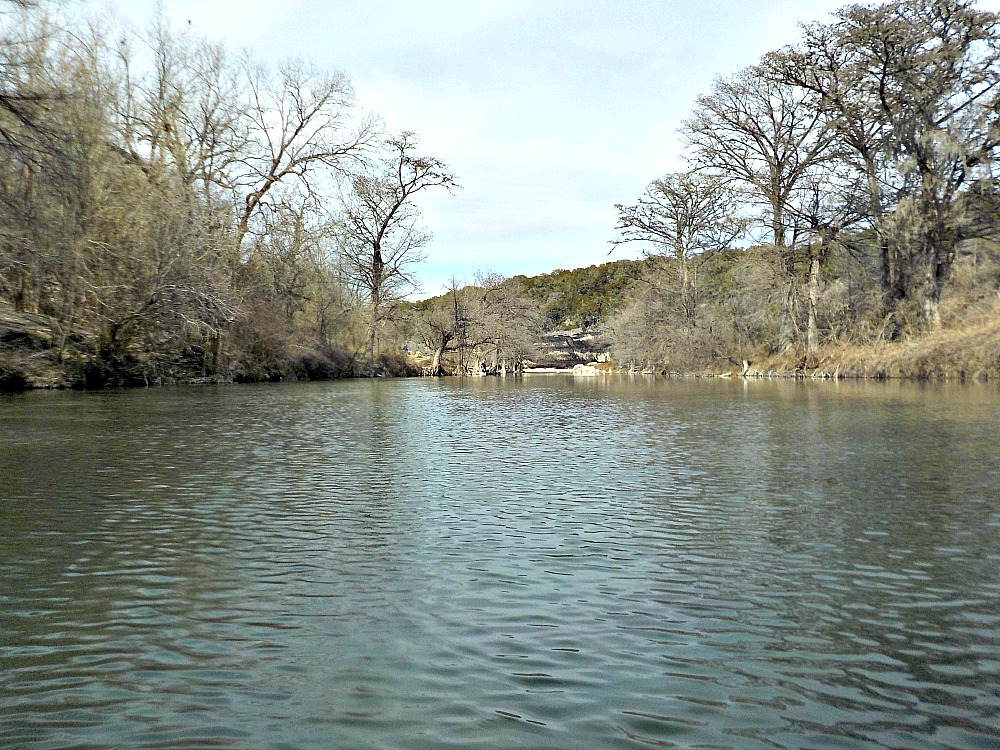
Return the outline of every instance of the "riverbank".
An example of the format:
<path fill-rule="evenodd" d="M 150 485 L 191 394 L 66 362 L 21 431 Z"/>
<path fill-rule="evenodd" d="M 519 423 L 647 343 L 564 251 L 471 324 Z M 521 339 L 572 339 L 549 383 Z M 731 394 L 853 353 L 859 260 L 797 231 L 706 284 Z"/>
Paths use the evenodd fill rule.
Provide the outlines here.
<path fill-rule="evenodd" d="M 959 328 L 946 329 L 897 342 L 876 342 L 868 345 L 830 344 L 807 356 L 797 353 L 765 356 L 750 362 L 745 374 L 749 376 L 767 376 L 836 378 L 986 381 L 1000 380 L 1000 318 L 993 315 Z M 742 366 L 725 368 L 724 372 L 734 375 L 744 374 Z"/>
<path fill-rule="evenodd" d="M 781 354 L 761 352 L 740 361 L 733 359 L 719 360 L 715 365 L 687 370 L 646 371 L 650 374 L 705 377 L 860 379 L 944 380 L 965 381 L 1000 381 L 1000 316 L 991 314 L 960 328 L 950 328 L 896 342 L 876 342 L 864 345 L 840 343 L 831 343 L 808 355 L 794 351 Z M 607 363 L 592 363 L 588 365 L 564 368 L 539 368 L 527 371 L 537 373 L 560 372 L 582 376 L 593 376 L 630 370 Z"/>
<path fill-rule="evenodd" d="M 0 393 L 40 389 L 95 389 L 115 387 L 143 387 L 164 385 L 207 384 L 296 380 L 329 380 L 356 376 L 359 370 L 357 357 L 335 349 L 304 345 L 244 350 L 241 357 L 213 357 L 210 348 L 188 347 L 186 351 L 171 354 L 169 346 L 157 351 L 156 346 L 102 346 L 94 333 L 60 337 L 58 323 L 48 316 L 16 310 L 9 304 L 0 303 Z M 420 374 L 411 368 L 402 355 L 381 357 L 377 365 L 379 373 L 391 376 Z"/>
<path fill-rule="evenodd" d="M 931 333 L 895 342 L 877 342 L 866 345 L 831 343 L 806 356 L 800 352 L 775 354 L 764 351 L 748 354 L 746 360 L 720 359 L 714 365 L 685 371 L 671 371 L 659 374 L 732 377 L 829 378 L 982 381 L 1000 381 L 1000 310 L 991 310 L 972 320 Z M 320 361 L 317 356 L 289 362 L 284 370 L 260 373 L 259 377 L 212 375 L 177 368 L 167 371 L 156 382 L 118 382 L 112 373 L 101 373 L 101 363 L 81 355 L 70 341 L 60 358 L 50 321 L 44 316 L 19 312 L 0 306 L 0 392 L 47 389 L 240 382 L 259 380 L 327 380 L 355 375 L 344 363 Z M 528 373 L 570 373 L 585 377 L 627 371 L 611 362 L 592 363 L 574 366 L 529 368 Z M 412 355 L 393 363 L 386 373 L 395 376 L 418 375 L 430 365 L 429 358 Z"/>

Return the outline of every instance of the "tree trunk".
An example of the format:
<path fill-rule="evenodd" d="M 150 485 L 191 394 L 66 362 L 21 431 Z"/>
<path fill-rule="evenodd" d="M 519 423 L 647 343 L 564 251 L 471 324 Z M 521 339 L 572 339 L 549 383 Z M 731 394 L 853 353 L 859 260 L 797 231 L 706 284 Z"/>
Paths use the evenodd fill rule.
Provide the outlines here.
<path fill-rule="evenodd" d="M 775 251 L 786 275 L 785 288 L 783 292 L 779 317 L 779 337 L 778 346 L 779 352 L 786 352 L 794 346 L 795 328 L 793 319 L 794 281 L 794 272 L 791 266 L 791 259 L 787 256 L 786 231 L 781 204 L 774 201 L 772 205 L 772 228 Z"/>
<path fill-rule="evenodd" d="M 949 277 L 956 255 L 955 248 L 961 239 L 958 232 L 954 230 L 951 232 L 947 231 L 931 232 L 928 243 L 930 259 L 930 267 L 922 301 L 923 324 L 929 330 L 938 330 L 941 326 L 941 320 L 939 306 L 944 287 Z M 938 223 L 944 224 L 943 220 Z"/>
<path fill-rule="evenodd" d="M 888 289 L 885 297 L 884 312 L 887 323 L 883 337 L 890 340 L 898 339 L 903 328 L 904 320 L 900 318 L 901 303 L 908 298 L 910 267 L 899 242 L 889 240 L 888 244 Z"/>
<path fill-rule="evenodd" d="M 685 318 L 689 322 L 694 319 L 694 311 L 691 298 L 690 279 L 687 255 L 683 251 L 678 253 L 678 261 L 680 269 L 681 283 L 681 300 Z"/>
<path fill-rule="evenodd" d="M 371 288 L 369 289 L 370 299 L 369 311 L 370 315 L 367 337 L 367 344 L 368 374 L 374 375 L 376 357 L 379 353 L 378 338 L 378 326 L 381 315 L 381 304 L 384 281 L 383 274 L 385 266 L 381 253 L 381 247 L 376 243 L 373 249 L 372 264 L 372 273 Z"/>
<path fill-rule="evenodd" d="M 941 326 L 941 322 L 939 306 L 940 306 L 939 299 L 934 293 L 926 295 L 922 301 L 922 313 L 924 326 L 931 331 L 938 330 Z"/>
<path fill-rule="evenodd" d="M 433 376 L 438 376 L 442 375 L 441 360 L 444 348 L 444 344 L 436 348 L 432 358 L 432 362 L 430 367 L 429 374 Z"/>
<path fill-rule="evenodd" d="M 794 282 L 790 281 L 786 283 L 782 299 L 779 320 L 779 333 L 778 350 L 783 353 L 788 351 L 793 347 L 795 340 L 795 327 L 793 317 L 794 295 Z"/>
<path fill-rule="evenodd" d="M 221 329 L 211 334 L 211 359 L 212 375 L 218 375 L 221 368 L 222 351 L 223 353 L 222 341 L 223 333 Z"/>
<path fill-rule="evenodd" d="M 891 244 L 888 238 L 880 237 L 880 288 L 882 295 L 882 315 L 885 322 L 882 333 L 880 337 L 889 340 L 894 340 L 898 335 L 900 327 L 897 318 L 897 309 L 900 298 L 897 280 L 899 275 L 896 269 Z"/>
<path fill-rule="evenodd" d="M 377 341 L 378 309 L 377 304 L 373 303 L 370 306 L 369 324 L 366 339 L 366 348 L 367 374 L 373 375 L 375 368 L 375 359 L 377 355 Z"/>
<path fill-rule="evenodd" d="M 812 353 L 818 348 L 819 342 L 817 311 L 820 286 L 820 276 L 821 266 L 819 254 L 814 254 L 810 261 L 808 285 L 808 315 L 806 349 L 807 353 Z"/>
<path fill-rule="evenodd" d="M 922 323 L 926 330 L 935 331 L 941 327 L 940 306 L 940 301 L 945 281 L 949 270 L 946 262 L 941 261 L 936 253 L 928 279 L 925 285 L 921 297 L 921 303 Z"/>

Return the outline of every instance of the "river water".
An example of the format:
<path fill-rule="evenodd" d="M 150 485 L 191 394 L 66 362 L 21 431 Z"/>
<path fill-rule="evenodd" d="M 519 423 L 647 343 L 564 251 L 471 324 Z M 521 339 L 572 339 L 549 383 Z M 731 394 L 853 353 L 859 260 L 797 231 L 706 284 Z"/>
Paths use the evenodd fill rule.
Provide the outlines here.
<path fill-rule="evenodd" d="M 1000 393 L 995 387 L 901 384 L 635 380 L 531 376 L 520 379 L 363 381 L 94 393 L 29 393 L 0 400 L 0 748 L 817 748 L 997 748 L 1000 741 Z"/>

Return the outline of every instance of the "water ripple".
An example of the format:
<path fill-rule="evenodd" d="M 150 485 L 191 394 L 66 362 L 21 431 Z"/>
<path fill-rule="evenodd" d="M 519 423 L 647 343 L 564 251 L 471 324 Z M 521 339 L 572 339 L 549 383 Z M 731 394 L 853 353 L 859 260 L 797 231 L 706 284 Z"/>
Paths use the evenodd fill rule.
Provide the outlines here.
<path fill-rule="evenodd" d="M 581 747 L 844 748 L 968 748 L 1000 745 L 1000 553 L 999 456 L 980 447 L 1000 438 L 1000 397 L 984 390 L 579 380 L 538 378 L 521 381 L 385 381 L 95 394 L 29 394 L 4 402 L 0 436 L 6 451 L 0 485 L 0 748 L 577 748 Z"/>

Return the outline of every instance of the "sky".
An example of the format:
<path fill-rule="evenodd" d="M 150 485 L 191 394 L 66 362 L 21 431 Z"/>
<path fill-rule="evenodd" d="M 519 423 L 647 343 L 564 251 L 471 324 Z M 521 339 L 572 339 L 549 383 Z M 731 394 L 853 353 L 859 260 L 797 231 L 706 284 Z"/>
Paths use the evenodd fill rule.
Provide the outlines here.
<path fill-rule="evenodd" d="M 683 167 L 683 145 L 677 130 L 700 94 L 708 92 L 714 79 L 757 62 L 762 54 L 798 40 L 800 23 L 826 20 L 845 0 L 160 0 L 167 20 L 273 66 L 292 58 L 344 72 L 352 81 L 360 108 L 380 115 L 387 132 L 415 131 L 422 152 L 443 160 L 457 177 L 460 189 L 424 193 L 419 200 L 424 227 L 434 235 L 416 272 L 423 297 L 439 294 L 452 276 L 468 283 L 477 271 L 532 275 L 640 256 L 641 246 L 614 247 L 617 203 L 634 203 L 652 179 Z M 80 12 L 111 13 L 142 27 L 149 21 L 154 3 L 144 0 L 76 0 Z M 1000 11 L 1000 0 L 980 0 L 979 8 Z"/>

